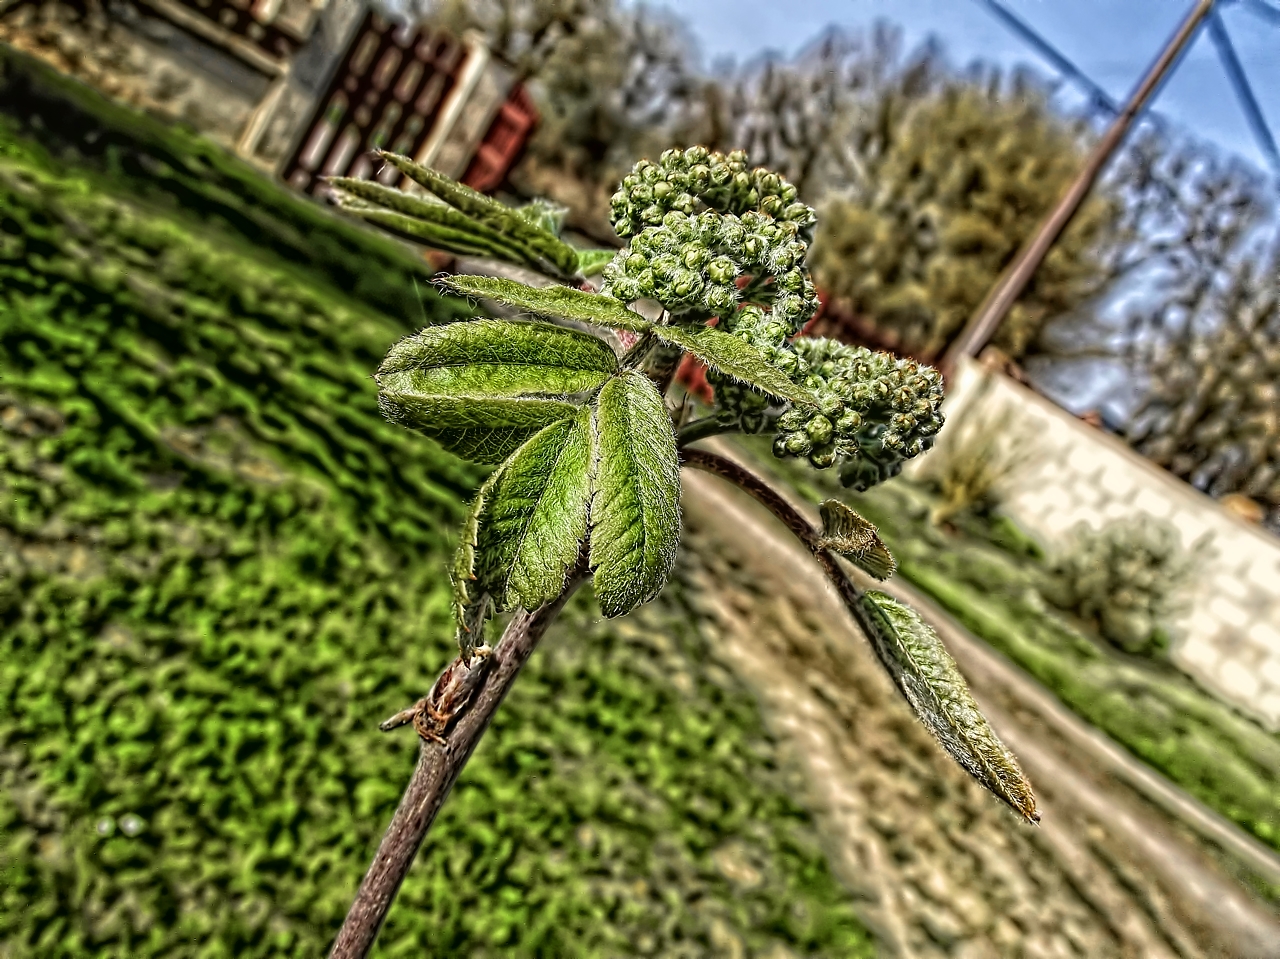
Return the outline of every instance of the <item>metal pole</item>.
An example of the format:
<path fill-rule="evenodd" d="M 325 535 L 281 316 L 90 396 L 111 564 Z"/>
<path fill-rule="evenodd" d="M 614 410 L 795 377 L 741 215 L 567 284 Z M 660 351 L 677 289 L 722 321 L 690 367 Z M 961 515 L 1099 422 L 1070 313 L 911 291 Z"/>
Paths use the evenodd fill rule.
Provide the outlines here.
<path fill-rule="evenodd" d="M 1078 174 L 1043 221 L 1035 234 L 1028 240 L 991 289 L 960 335 L 949 347 L 940 365 L 946 375 L 952 373 L 960 357 L 976 355 L 986 345 L 1028 284 L 1054 243 L 1070 222 L 1104 167 L 1163 80 L 1194 37 L 1199 27 L 1213 9 L 1214 0 L 1198 0 L 1150 68 L 1128 101 L 1104 134 Z"/>

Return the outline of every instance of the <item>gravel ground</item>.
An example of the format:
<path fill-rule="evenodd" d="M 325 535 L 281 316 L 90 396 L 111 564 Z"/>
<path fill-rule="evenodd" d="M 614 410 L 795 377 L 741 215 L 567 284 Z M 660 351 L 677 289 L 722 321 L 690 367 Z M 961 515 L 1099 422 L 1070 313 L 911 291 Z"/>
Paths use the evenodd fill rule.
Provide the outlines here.
<path fill-rule="evenodd" d="M 775 732 L 787 742 L 809 792 L 802 800 L 819 814 L 833 865 L 858 898 L 860 913 L 889 955 L 920 957 L 1280 957 L 1280 920 L 1180 823 L 1102 767 L 1097 754 L 1060 731 L 1039 687 L 989 663 L 990 653 L 955 648 L 964 641 L 943 630 L 985 709 L 1036 785 L 1043 817 L 1041 827 L 1026 827 L 972 781 L 934 745 L 884 676 L 869 649 L 807 558 L 765 513 L 705 475 L 688 477 L 685 504 L 691 575 L 705 616 L 718 632 L 722 661 L 755 689 Z"/>

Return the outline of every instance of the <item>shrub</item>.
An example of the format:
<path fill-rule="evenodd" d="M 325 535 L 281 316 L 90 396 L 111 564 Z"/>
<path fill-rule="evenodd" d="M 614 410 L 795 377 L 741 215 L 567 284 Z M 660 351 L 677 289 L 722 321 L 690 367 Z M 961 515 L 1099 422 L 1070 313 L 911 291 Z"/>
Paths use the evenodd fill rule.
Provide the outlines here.
<path fill-rule="evenodd" d="M 1184 609 L 1181 597 L 1208 543 L 1203 540 L 1184 550 L 1178 532 L 1167 523 L 1144 517 L 1113 522 L 1099 531 L 1082 525 L 1075 531 L 1071 547 L 1055 560 L 1045 597 L 1061 608 L 1070 610 L 1094 624 L 1103 638 L 1127 652 L 1147 656 L 1164 656 L 1169 648 L 1168 624 Z"/>

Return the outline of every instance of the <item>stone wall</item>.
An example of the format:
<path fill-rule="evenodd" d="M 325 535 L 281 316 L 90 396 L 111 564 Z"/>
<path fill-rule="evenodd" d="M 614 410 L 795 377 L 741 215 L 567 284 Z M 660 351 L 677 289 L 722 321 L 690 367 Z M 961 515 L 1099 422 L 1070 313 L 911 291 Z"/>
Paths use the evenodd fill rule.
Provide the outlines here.
<path fill-rule="evenodd" d="M 1280 538 L 1241 520 L 1197 490 L 1134 453 L 1123 441 L 1083 422 L 1036 393 L 999 374 L 988 373 L 974 362 L 960 368 L 946 408 L 954 425 L 973 415 L 978 423 L 1007 411 L 1013 433 L 1022 429 L 1036 446 L 1034 457 L 1010 478 L 1003 510 L 1052 549 L 1064 543 L 1070 530 L 1081 522 L 1096 528 L 1123 517 L 1146 516 L 1171 522 L 1187 546 L 1208 534 L 1210 547 L 1194 583 L 1187 613 L 1174 627 L 1173 661 L 1211 690 L 1273 728 L 1280 728 Z M 918 470 L 928 469 L 928 455 L 919 461 Z"/>

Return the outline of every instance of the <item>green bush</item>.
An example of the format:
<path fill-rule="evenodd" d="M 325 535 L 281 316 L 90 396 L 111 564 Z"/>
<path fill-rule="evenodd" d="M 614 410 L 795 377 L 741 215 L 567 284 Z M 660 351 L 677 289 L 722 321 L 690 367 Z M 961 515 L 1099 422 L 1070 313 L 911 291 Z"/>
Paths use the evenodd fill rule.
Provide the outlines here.
<path fill-rule="evenodd" d="M 1201 548 L 1184 549 L 1178 531 L 1165 522 L 1145 517 L 1113 522 L 1099 530 L 1083 525 L 1074 531 L 1070 545 L 1055 559 L 1044 590 L 1046 598 L 1061 608 L 1072 611 L 1096 627 L 1101 636 L 1128 653 L 1159 657 L 1168 653 L 1169 624 L 1185 607 L 1183 593 L 1190 583 Z"/>
<path fill-rule="evenodd" d="M 454 652 L 449 584 L 441 570 L 480 472 L 381 418 L 370 371 L 419 314 L 395 321 L 242 237 L 103 193 L 100 177 L 49 171 L 26 145 L 8 141 L 0 158 L 0 763 L 0 954 L 7 956 L 320 956 L 338 926 L 413 765 L 414 738 L 380 735 L 375 723 L 420 696 Z M 708 640 L 681 604 L 678 583 L 668 604 L 637 620 L 602 626 L 584 594 L 533 660 L 447 804 L 378 945 L 379 956 L 710 954 L 734 936 L 755 955 L 782 945 L 798 954 L 869 956 L 871 948 L 817 847 L 810 818 L 793 803 L 751 696 L 706 669 Z M 423 290 L 428 323 L 467 316 L 465 306 Z M 723 872 L 725 849 L 750 867 Z"/>

